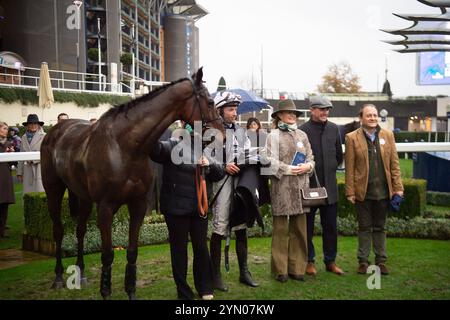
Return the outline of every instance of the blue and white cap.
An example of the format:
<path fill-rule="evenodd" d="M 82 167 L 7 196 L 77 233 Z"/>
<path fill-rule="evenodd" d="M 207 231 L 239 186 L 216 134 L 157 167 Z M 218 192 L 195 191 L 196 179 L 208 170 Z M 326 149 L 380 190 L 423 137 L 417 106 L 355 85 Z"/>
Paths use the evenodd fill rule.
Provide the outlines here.
<path fill-rule="evenodd" d="M 219 108 L 230 105 L 239 105 L 242 101 L 241 96 L 232 92 L 226 91 L 222 91 L 224 92 L 219 92 L 215 95 L 214 99 L 214 103 L 216 108 Z"/>

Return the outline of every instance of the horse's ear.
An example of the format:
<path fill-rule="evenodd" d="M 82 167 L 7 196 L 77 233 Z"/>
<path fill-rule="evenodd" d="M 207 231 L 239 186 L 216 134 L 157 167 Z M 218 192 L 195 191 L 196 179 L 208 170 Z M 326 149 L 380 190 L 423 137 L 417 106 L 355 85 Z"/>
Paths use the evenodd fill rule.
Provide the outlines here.
<path fill-rule="evenodd" d="M 194 75 L 195 79 L 195 82 L 196 86 L 201 86 L 203 82 L 203 67 L 200 67 L 196 74 Z"/>

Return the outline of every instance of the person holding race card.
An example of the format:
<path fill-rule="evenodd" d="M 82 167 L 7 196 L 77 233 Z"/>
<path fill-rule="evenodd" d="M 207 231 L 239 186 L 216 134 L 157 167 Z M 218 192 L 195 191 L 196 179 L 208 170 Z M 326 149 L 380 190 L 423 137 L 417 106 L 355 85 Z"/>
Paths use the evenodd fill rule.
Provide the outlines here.
<path fill-rule="evenodd" d="M 309 177 L 312 173 L 315 165 L 311 147 L 306 133 L 297 128 L 297 119 L 302 113 L 296 109 L 293 100 L 281 100 L 272 115 L 274 128 L 267 137 L 266 145 L 267 159 L 270 163 L 269 173 L 271 180 L 271 195 L 273 220 L 271 268 L 276 280 L 285 283 L 289 277 L 295 280 L 303 281 L 308 259 L 307 248 L 306 212 L 310 209 L 302 206 L 301 189 L 309 187 Z"/>

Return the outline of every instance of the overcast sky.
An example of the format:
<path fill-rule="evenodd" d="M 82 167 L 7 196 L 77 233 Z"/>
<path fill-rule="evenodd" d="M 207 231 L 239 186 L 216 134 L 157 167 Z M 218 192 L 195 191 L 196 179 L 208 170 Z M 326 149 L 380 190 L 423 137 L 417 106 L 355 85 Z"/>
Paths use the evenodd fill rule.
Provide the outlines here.
<path fill-rule="evenodd" d="M 251 88 L 253 71 L 254 87 L 260 88 L 261 47 L 263 46 L 264 88 L 295 92 L 314 92 L 330 64 L 347 61 L 359 77 L 363 91 L 380 91 L 384 81 L 385 60 L 387 57 L 389 71 L 388 76 L 394 96 L 450 94 L 450 86 L 416 86 L 416 53 L 399 53 L 391 51 L 395 47 L 380 41 L 402 39 L 380 31 L 381 28 L 392 29 L 410 27 L 412 23 L 391 14 L 394 13 L 440 13 L 439 9 L 426 6 L 415 0 L 276 0 L 196 0 L 210 13 L 197 22 L 200 32 L 200 65 L 204 67 L 206 84 L 211 92 L 215 92 L 220 76 L 224 76 L 229 87 Z"/>

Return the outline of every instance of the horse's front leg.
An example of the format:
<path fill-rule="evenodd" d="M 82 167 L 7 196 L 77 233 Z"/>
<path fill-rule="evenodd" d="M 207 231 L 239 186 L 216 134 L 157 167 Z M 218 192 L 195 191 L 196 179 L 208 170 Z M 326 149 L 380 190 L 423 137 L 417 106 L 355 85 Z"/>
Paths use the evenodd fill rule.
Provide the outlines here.
<path fill-rule="evenodd" d="M 140 228 L 147 209 L 147 205 L 145 197 L 141 197 L 143 198 L 136 199 L 128 204 L 129 216 L 130 216 L 129 235 L 129 244 L 127 250 L 127 263 L 125 277 L 125 290 L 128 295 L 130 300 L 134 300 L 136 298 L 135 294 L 136 288 L 136 271 L 137 269 L 136 264 L 138 252 L 138 243 Z"/>
<path fill-rule="evenodd" d="M 101 233 L 102 243 L 102 253 L 101 257 L 102 263 L 102 269 L 100 285 L 100 292 L 102 296 L 105 300 L 110 298 L 111 294 L 111 277 L 112 265 L 114 258 L 114 252 L 112 248 L 112 222 L 114 213 L 118 210 L 119 206 L 109 203 L 105 201 L 101 201 L 97 207 L 97 224 L 99 228 Z"/>

